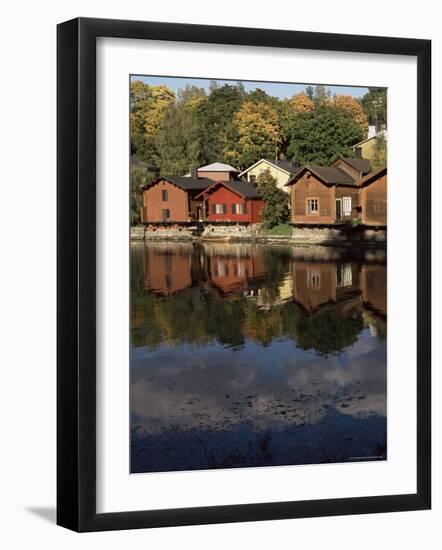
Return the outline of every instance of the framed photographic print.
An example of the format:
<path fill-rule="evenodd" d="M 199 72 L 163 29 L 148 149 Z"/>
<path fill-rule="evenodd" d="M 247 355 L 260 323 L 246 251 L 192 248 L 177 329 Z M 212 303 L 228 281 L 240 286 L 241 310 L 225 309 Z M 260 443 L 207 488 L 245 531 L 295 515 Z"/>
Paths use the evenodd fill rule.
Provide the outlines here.
<path fill-rule="evenodd" d="M 58 25 L 58 524 L 77 531 L 91 531 L 429 509 L 431 504 L 430 223 L 431 180 L 430 167 L 430 42 L 426 40 L 80 18 Z"/>

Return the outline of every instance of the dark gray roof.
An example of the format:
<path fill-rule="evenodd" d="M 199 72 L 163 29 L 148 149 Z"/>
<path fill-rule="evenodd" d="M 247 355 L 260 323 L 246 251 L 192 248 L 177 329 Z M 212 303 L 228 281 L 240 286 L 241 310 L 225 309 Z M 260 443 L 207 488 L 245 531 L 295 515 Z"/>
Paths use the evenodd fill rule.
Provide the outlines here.
<path fill-rule="evenodd" d="M 252 183 L 245 180 L 239 180 L 221 181 L 212 182 L 211 186 L 214 190 L 218 185 L 223 185 L 228 188 L 237 193 L 245 198 L 261 198 L 261 195 L 258 190 L 256 186 Z"/>
<path fill-rule="evenodd" d="M 197 191 L 206 189 L 208 187 L 213 184 L 213 180 L 206 178 L 196 178 L 180 176 L 163 176 L 151 182 L 142 188 L 145 189 L 153 185 L 162 180 L 170 182 L 184 190 L 193 190 Z"/>
<path fill-rule="evenodd" d="M 294 171 L 298 166 L 296 162 L 285 160 L 265 159 L 265 160 L 271 164 L 284 170 L 285 170 L 290 173 Z"/>
<path fill-rule="evenodd" d="M 247 181 L 241 180 L 231 180 L 233 181 L 223 182 L 229 188 L 246 198 L 261 198 L 259 191 L 256 186 L 252 183 Z"/>
<path fill-rule="evenodd" d="M 309 170 L 316 175 L 326 183 L 332 185 L 336 184 L 347 185 L 352 185 L 356 186 L 356 180 L 352 178 L 349 174 L 338 168 L 334 167 L 328 167 L 313 165 L 304 165 L 294 174 L 286 185 L 292 184 L 297 177 L 305 170 Z"/>
<path fill-rule="evenodd" d="M 353 158 L 347 157 L 343 157 L 342 160 L 344 161 L 355 169 L 357 170 L 363 175 L 370 173 L 371 169 L 371 164 L 369 160 L 367 159 Z"/>

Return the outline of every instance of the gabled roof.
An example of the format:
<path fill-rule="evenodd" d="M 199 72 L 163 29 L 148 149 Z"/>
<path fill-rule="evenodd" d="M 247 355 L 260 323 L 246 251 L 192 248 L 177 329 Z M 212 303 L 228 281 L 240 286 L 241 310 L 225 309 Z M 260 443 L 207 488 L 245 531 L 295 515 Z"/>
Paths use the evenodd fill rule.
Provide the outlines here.
<path fill-rule="evenodd" d="M 371 164 L 369 160 L 360 158 L 342 157 L 343 158 L 337 160 L 342 160 L 352 167 L 353 168 L 358 171 L 363 175 L 370 173 L 371 169 Z"/>
<path fill-rule="evenodd" d="M 344 185 L 357 186 L 357 181 L 341 169 L 334 167 L 327 167 L 315 165 L 304 165 L 295 173 L 285 185 L 292 185 L 299 176 L 304 172 L 308 170 L 314 174 L 326 184 L 329 185 Z"/>
<path fill-rule="evenodd" d="M 364 187 L 370 184 L 374 180 L 382 176 L 387 173 L 387 167 L 383 166 L 361 178 L 362 179 L 358 180 L 358 186 Z"/>
<path fill-rule="evenodd" d="M 160 181 L 164 180 L 169 182 L 184 190 L 203 190 L 213 184 L 213 180 L 206 178 L 196 178 L 181 176 L 163 176 L 145 185 L 142 189 L 146 189 L 154 185 Z"/>
<path fill-rule="evenodd" d="M 223 186 L 229 189 L 235 193 L 245 198 L 255 199 L 261 198 L 261 194 L 257 188 L 253 183 L 242 180 L 232 180 L 227 182 L 223 181 L 212 182 L 212 185 L 206 189 L 201 193 L 197 196 L 213 191 L 218 186 Z"/>
<path fill-rule="evenodd" d="M 239 172 L 235 168 L 227 164 L 217 162 L 201 167 L 198 168 L 198 171 L 217 172 Z"/>
<path fill-rule="evenodd" d="M 240 177 L 248 172 L 259 164 L 265 162 L 273 166 L 290 175 L 297 166 L 295 162 L 293 162 L 286 160 L 279 160 L 262 158 L 249 167 L 240 174 Z"/>
<path fill-rule="evenodd" d="M 350 147 L 353 149 L 371 140 L 375 139 L 379 136 L 384 135 L 382 136 L 387 137 L 387 130 L 380 130 L 379 132 L 374 135 L 370 136 L 363 140 L 352 146 Z"/>

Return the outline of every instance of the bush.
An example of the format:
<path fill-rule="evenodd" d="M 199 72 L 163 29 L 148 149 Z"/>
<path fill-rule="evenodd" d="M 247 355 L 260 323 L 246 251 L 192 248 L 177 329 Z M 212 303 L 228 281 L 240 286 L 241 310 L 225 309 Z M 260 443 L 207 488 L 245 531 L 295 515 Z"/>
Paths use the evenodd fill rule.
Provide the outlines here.
<path fill-rule="evenodd" d="M 257 185 L 262 197 L 266 204 L 262 212 L 264 228 L 270 229 L 278 225 L 283 224 L 289 220 L 289 209 L 288 204 L 289 196 L 278 188 L 276 179 L 271 175 L 269 170 L 266 170 L 259 175 L 257 179 Z"/>

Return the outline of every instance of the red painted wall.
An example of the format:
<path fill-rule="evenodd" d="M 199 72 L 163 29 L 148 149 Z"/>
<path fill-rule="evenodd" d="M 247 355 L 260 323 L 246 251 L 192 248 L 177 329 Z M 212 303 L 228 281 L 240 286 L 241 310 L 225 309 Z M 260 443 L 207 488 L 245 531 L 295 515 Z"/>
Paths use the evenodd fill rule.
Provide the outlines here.
<path fill-rule="evenodd" d="M 208 196 L 206 201 L 207 207 L 207 221 L 243 222 L 256 223 L 261 221 L 260 211 L 261 211 L 264 205 L 263 200 L 249 199 L 245 199 L 225 187 L 220 187 Z M 247 213 L 241 214 L 232 213 L 232 204 L 247 204 Z M 226 204 L 227 210 L 225 214 L 212 213 L 212 204 Z"/>

